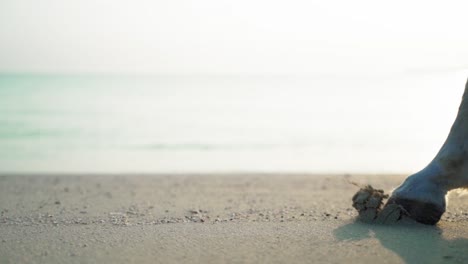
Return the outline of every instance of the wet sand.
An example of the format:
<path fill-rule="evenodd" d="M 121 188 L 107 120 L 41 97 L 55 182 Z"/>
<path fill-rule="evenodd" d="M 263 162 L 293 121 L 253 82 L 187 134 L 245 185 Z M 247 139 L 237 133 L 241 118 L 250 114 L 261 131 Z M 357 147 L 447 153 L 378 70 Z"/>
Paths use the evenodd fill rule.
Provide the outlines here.
<path fill-rule="evenodd" d="M 404 179 L 404 175 L 352 175 L 348 177 L 341 175 L 229 174 L 231 175 L 0 175 L 0 263 L 377 263 L 468 263 L 468 196 L 451 193 L 448 210 L 437 227 L 411 223 L 384 226 L 355 222 L 357 214 L 352 207 L 351 198 L 358 188 L 349 183 L 347 179 L 363 184 L 371 184 L 388 192 Z"/>

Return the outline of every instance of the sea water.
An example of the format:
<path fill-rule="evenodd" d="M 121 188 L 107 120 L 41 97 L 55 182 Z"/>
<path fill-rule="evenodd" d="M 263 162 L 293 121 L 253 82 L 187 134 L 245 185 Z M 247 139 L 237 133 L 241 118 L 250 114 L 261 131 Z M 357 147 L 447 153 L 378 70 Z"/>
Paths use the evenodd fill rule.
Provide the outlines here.
<path fill-rule="evenodd" d="M 117 75 L 54 75 L 0 74 L 0 173 L 30 173 L 68 172 L 73 173 L 135 173 L 252 172 L 373 173 L 414 172 L 427 164 L 445 140 L 456 114 L 467 75 L 457 72 L 431 74 L 426 73 L 374 76 L 348 76 L 220 75 L 165 75 L 143 76 Z"/>

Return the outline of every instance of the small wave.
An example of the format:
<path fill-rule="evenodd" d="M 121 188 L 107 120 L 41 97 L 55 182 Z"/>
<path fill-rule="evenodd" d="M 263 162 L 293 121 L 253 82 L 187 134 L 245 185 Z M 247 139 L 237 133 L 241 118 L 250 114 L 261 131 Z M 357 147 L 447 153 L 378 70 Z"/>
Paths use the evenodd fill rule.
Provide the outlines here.
<path fill-rule="evenodd" d="M 211 151 L 225 150 L 234 150 L 232 151 L 241 150 L 270 150 L 277 149 L 292 148 L 305 147 L 305 144 L 284 144 L 262 143 L 250 143 L 226 144 L 204 143 L 172 143 L 174 144 L 166 143 L 157 143 L 153 144 L 149 144 L 136 147 L 139 149 L 154 150 L 172 150 L 176 151 L 181 150 Z"/>

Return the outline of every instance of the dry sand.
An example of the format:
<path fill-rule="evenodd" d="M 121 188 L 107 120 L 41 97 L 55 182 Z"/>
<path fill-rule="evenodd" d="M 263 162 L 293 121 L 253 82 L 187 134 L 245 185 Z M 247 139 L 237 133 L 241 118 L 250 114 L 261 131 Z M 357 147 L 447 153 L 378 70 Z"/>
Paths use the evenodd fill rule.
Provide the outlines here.
<path fill-rule="evenodd" d="M 44 175 L 0 176 L 0 263 L 468 263 L 468 197 L 452 193 L 448 210 L 437 226 L 428 226 L 412 223 L 392 225 L 372 225 L 355 221 L 357 214 L 352 207 L 351 197 L 358 189 L 339 175 L 242 175 L 64 175 L 50 176 Z M 353 176 L 351 180 L 364 184 L 371 184 L 388 192 L 403 180 L 405 176 L 387 175 Z"/>

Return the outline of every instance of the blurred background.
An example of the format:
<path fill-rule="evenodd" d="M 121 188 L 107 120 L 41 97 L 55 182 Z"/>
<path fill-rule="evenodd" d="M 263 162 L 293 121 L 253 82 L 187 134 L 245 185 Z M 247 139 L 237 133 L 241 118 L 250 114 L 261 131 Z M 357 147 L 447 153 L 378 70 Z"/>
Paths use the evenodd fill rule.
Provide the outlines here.
<path fill-rule="evenodd" d="M 32 173 L 68 172 L 73 173 L 260 172 L 361 173 L 411 173 L 423 168 L 434 156 L 444 141 L 455 118 L 468 75 L 467 1 L 391 1 L 286 1 L 166 0 L 152 1 L 98 0 L 64 1 L 2 0 L 0 4 L 0 173 Z"/>

